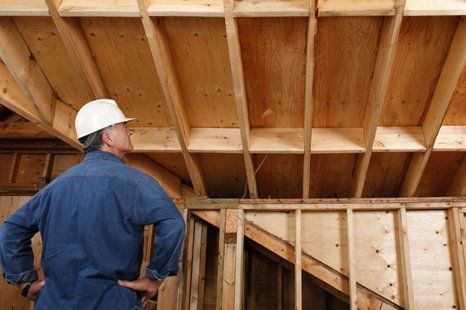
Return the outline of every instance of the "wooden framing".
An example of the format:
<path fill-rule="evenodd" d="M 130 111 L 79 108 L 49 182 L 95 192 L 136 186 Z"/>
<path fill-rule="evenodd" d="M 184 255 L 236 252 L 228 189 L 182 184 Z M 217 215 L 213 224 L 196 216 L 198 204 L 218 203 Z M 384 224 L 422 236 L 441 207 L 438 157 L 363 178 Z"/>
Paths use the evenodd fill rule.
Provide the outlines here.
<path fill-rule="evenodd" d="M 302 250 L 302 239 L 301 241 L 302 233 L 301 227 L 302 225 L 302 218 L 300 209 L 296 209 L 295 214 L 295 310 L 301 310 L 303 306 L 302 303 L 302 254 L 301 256 Z"/>
<path fill-rule="evenodd" d="M 314 39 L 317 32 L 316 5 L 316 1 L 312 0 L 309 3 L 310 16 L 308 20 L 306 46 L 306 77 L 305 100 L 304 136 L 304 152 L 303 175 L 303 198 L 309 198 L 311 170 L 311 157 L 312 135 L 312 115 L 313 93 L 313 85 L 314 65 L 315 57 L 314 52 L 315 48 L 314 43 Z"/>
<path fill-rule="evenodd" d="M 439 215 L 449 209 L 448 218 L 452 218 L 451 213 L 461 214 L 460 210 L 466 203 L 465 199 L 449 199 L 434 199 L 427 203 L 428 199 L 424 202 L 411 199 L 398 199 L 383 201 L 363 199 L 351 199 L 346 205 L 343 200 L 338 208 L 333 200 L 321 200 L 312 204 L 311 200 L 306 203 L 301 203 L 297 201 L 263 200 L 249 200 L 185 201 L 185 207 L 202 219 L 214 225 L 220 224 L 215 219 L 216 210 L 220 210 L 225 213 L 232 210 L 255 214 L 253 217 L 247 215 L 245 223 L 246 236 L 278 254 L 285 254 L 276 246 L 259 236 L 262 230 L 266 229 L 265 233 L 272 233 L 259 222 L 250 223 L 253 218 L 259 220 L 261 215 L 273 214 L 275 219 L 270 224 L 278 220 L 280 216 L 286 216 L 287 212 L 282 215 L 276 211 L 293 210 L 298 214 L 304 211 L 311 212 L 308 216 L 321 216 L 323 211 L 332 213 L 341 210 L 345 210 L 348 232 L 347 237 L 349 256 L 348 260 L 350 281 L 348 285 L 341 288 L 345 294 L 352 292 L 350 296 L 351 302 L 356 308 L 356 297 L 358 306 L 363 308 L 370 303 L 374 305 L 374 300 L 369 302 L 367 299 L 370 295 L 361 294 L 365 288 L 363 278 L 368 275 L 359 273 L 357 283 L 354 277 L 356 270 L 356 266 L 361 266 L 354 259 L 358 252 L 361 251 L 360 244 L 356 242 L 357 238 L 361 238 L 360 232 L 354 230 L 353 217 L 357 217 L 360 222 L 362 213 L 353 211 L 363 211 L 367 214 L 381 212 L 379 211 L 394 212 L 393 220 L 397 229 L 393 232 L 400 245 L 399 250 L 394 249 L 401 263 L 400 281 L 403 287 L 402 291 L 403 297 L 399 300 L 406 309 L 420 306 L 420 297 L 416 297 L 419 291 L 412 289 L 411 271 L 418 280 L 419 275 L 417 269 L 410 262 L 413 258 L 417 263 L 418 259 L 410 254 L 409 246 L 413 241 L 412 237 L 407 237 L 408 226 L 413 224 L 405 218 L 408 211 L 411 216 L 424 211 L 435 212 Z M 456 279 L 456 284 L 463 280 L 457 271 L 458 258 L 464 257 L 456 254 L 452 243 L 449 250 L 456 259 L 453 269 Z M 302 255 L 302 269 L 309 273 L 308 257 L 303 251 Z M 293 253 L 297 253 L 295 248 L 290 258 L 292 263 L 296 263 L 295 268 L 299 268 L 300 262 Z M 381 307 L 396 307 L 396 305 L 382 299 Z M 293 239 L 287 242 L 295 243 L 292 248 L 300 247 L 299 239 Z M 299 214 L 295 220 L 294 229 L 299 230 Z M 459 228 L 459 220 L 456 234 L 460 239 Z M 455 288 L 460 289 L 465 285 L 458 284 Z M 462 251 L 460 244 L 456 247 Z M 300 235 L 304 238 L 304 230 Z M 450 221 L 450 228 L 454 226 Z M 327 279 L 319 276 L 321 280 Z M 221 217 L 216 218 L 221 222 Z M 297 288 L 300 282 L 296 282 Z M 299 298 L 299 292 L 295 297 Z"/>
<path fill-rule="evenodd" d="M 407 228 L 406 209 L 401 207 L 397 213 L 398 234 L 398 238 L 400 245 L 400 255 L 401 265 L 402 281 L 404 304 L 404 308 L 408 310 L 414 308 L 414 299 L 412 279 L 411 272 L 411 266 L 410 259 L 408 233 Z"/>
<path fill-rule="evenodd" d="M 357 309 L 356 283 L 355 264 L 354 241 L 354 237 L 353 214 L 353 209 L 347 209 L 346 214 L 347 233 L 348 253 L 348 275 L 349 281 L 348 288 L 348 292 L 350 303 L 350 309 L 353 310 Z"/>
<path fill-rule="evenodd" d="M 58 9 L 62 0 L 45 0 L 48 10 L 59 33 L 72 62 L 78 73 L 86 84 L 86 89 L 90 98 L 98 99 L 108 97 L 108 93 L 99 71 L 94 61 L 83 32 L 77 19 L 63 19 L 59 14 Z"/>
<path fill-rule="evenodd" d="M 449 222 L 450 238 L 452 253 L 453 268 L 455 277 L 455 286 L 458 297 L 460 308 L 466 308 L 466 263 L 465 258 L 461 244 L 462 244 L 462 238 L 459 208 L 454 209 L 450 209 L 448 213 Z"/>
<path fill-rule="evenodd" d="M 464 51 L 466 48 L 466 20 L 462 17 L 459 21 L 455 35 L 441 74 L 431 101 L 430 107 L 425 118 L 422 128 L 424 133 L 427 149 L 425 153 L 414 154 L 402 185 L 400 193 L 401 196 L 413 196 L 416 191 L 424 170 L 433 148 L 435 141 L 440 129 L 449 104 L 457 83 L 466 64 L 466 55 Z"/>
<path fill-rule="evenodd" d="M 182 100 L 182 96 L 179 89 L 176 75 L 167 40 L 165 35 L 155 22 L 149 17 L 145 0 L 138 0 L 138 4 L 139 10 L 146 35 L 151 51 L 154 63 L 155 63 L 164 94 L 172 119 L 174 123 L 184 159 L 192 180 L 196 193 L 201 196 L 206 196 L 207 192 L 199 165 L 187 149 L 189 144 L 189 135 L 191 129 Z"/>
<path fill-rule="evenodd" d="M 195 1 L 141 1 L 133 3 L 118 1 L 110 6 L 105 1 L 85 2 L 70 0 L 48 0 L 43 3 L 32 0 L 17 4 L 0 0 L 1 15 L 15 17 L 2 17 L 3 33 L 2 45 L 18 49 L 3 48 L 1 68 L 3 74 L 1 100 L 4 105 L 77 148 L 81 147 L 74 137 L 73 119 L 80 104 L 63 100 L 65 81 L 59 86 L 53 77 L 52 60 L 40 58 L 58 42 L 63 45 L 63 61 L 70 63 L 82 84 L 73 85 L 77 98 L 121 97 L 109 76 L 116 53 L 104 54 L 92 39 L 99 27 L 87 27 L 95 22 L 104 24 L 104 17 L 141 17 L 141 33 L 135 30 L 129 35 L 122 33 L 118 38 L 135 37 L 148 44 L 146 52 L 155 66 L 157 78 L 140 78 L 143 84 L 147 79 L 154 89 L 160 89 L 162 104 L 148 95 L 146 101 L 152 103 L 137 111 L 167 109 L 167 114 L 156 114 L 160 125 L 145 120 L 135 125 L 133 137 L 135 152 L 181 154 L 190 178 L 198 195 L 206 195 L 214 182 L 208 168 L 224 158 L 244 158 L 230 165 L 220 164 L 221 169 L 233 171 L 235 180 L 246 178 L 251 198 L 259 198 L 259 188 L 268 188 L 267 174 L 276 175 L 275 170 L 287 175 L 300 170 L 294 182 L 301 190 L 293 190 L 288 198 L 323 196 L 352 197 L 373 196 L 372 188 L 383 181 L 378 165 L 391 166 L 404 177 L 403 185 L 393 183 L 391 192 L 412 197 L 421 183 L 433 173 L 425 167 L 446 152 L 466 152 L 466 126 L 455 98 L 462 95 L 463 81 L 460 77 L 464 69 L 464 6 L 456 0 L 438 2 L 413 0 L 382 0 L 373 2 L 331 1 L 287 1 L 275 0 L 262 3 L 210 0 L 202 3 Z M 329 116 L 331 125 L 319 124 L 323 102 L 318 93 L 322 87 L 319 75 L 319 64 L 337 60 L 322 58 L 327 43 L 321 41 L 321 34 L 330 28 L 334 34 L 352 20 L 357 24 L 375 23 L 374 31 L 365 34 L 364 40 L 376 40 L 374 54 L 359 64 L 368 78 L 367 107 L 357 111 L 362 121 L 351 123 L 352 115 L 343 120 Z M 389 122 L 379 116 L 395 101 L 411 100 L 408 95 L 389 98 L 397 75 L 410 75 L 398 69 L 399 56 L 408 48 L 403 40 L 398 47 L 400 32 L 404 35 L 405 24 L 416 23 L 411 16 L 423 16 L 435 26 L 449 30 L 455 28 L 456 36 L 445 44 L 449 51 L 446 61 L 440 56 L 432 61 L 443 67 L 438 84 L 435 76 L 429 86 L 434 89 L 432 98 L 425 106 L 425 122 Z M 254 84 L 258 77 L 251 74 L 247 67 L 263 65 L 250 60 L 251 42 L 246 39 L 256 26 L 243 29 L 239 20 L 260 26 L 262 20 L 254 17 L 267 17 L 272 24 L 292 25 L 302 34 L 289 42 L 302 44 L 300 65 L 289 67 L 294 80 L 296 69 L 305 75 L 301 94 L 292 100 L 300 102 L 300 108 L 283 113 L 271 101 L 283 102 L 286 95 L 294 96 L 295 90 L 287 86 L 297 83 L 284 81 L 283 88 L 275 94 L 273 89 Z M 211 44 L 210 50 L 218 50 L 222 55 L 201 79 L 208 87 L 203 91 L 194 82 L 196 77 L 186 64 L 180 64 L 181 51 L 195 50 L 204 43 Z M 202 96 L 215 103 L 210 105 L 214 114 L 233 102 L 236 115 L 227 119 L 212 121 L 214 116 L 196 114 L 193 102 Z M 34 32 L 24 16 L 41 16 L 55 27 L 60 39 L 40 44 L 48 31 L 44 28 Z M 347 162 L 351 177 L 340 181 L 336 174 L 326 174 L 334 157 Z M 357 110 L 360 99 L 341 96 L 342 104 L 329 103 L 325 116 L 333 114 L 334 108 L 349 107 L 349 111 Z M 271 66 L 282 58 L 293 60 L 294 51 L 277 48 L 278 52 L 265 60 L 265 66 Z M 268 162 L 257 176 L 254 163 L 263 153 L 284 161 Z M 206 67 L 206 52 L 199 47 L 192 68 Z M 145 97 L 149 89 L 138 89 L 131 84 L 127 89 L 131 96 Z M 336 93 L 351 93 L 351 77 L 341 85 L 347 90 L 332 90 Z M 188 38 L 199 38 L 215 29 L 214 36 L 201 38 L 200 44 L 191 44 Z M 271 43 L 281 45 L 274 32 L 263 33 Z M 273 118 L 269 124 L 258 125 L 255 119 L 260 114 L 263 119 Z M 298 123 L 289 122 L 278 125 L 289 113 Z M 411 162 L 405 174 L 401 152 Z M 185 23 L 199 28 L 190 33 L 190 27 L 167 27 Z M 457 174 L 450 188 L 454 188 L 464 177 Z M 125 113 L 132 114 L 132 106 L 123 102 Z M 263 102 L 264 110 L 259 113 L 263 92 L 269 92 Z M 325 183 L 327 178 L 332 187 L 338 184 L 333 194 Z M 344 30 L 345 35 L 357 37 L 356 32 Z M 374 62 L 373 75 L 368 73 L 370 62 Z M 28 78 L 20 75 L 27 66 Z M 236 190 L 235 196 L 241 197 L 244 191 Z M 263 197 L 274 197 L 262 189 Z M 352 182 L 351 190 L 342 183 Z M 418 93 L 431 91 L 421 87 Z M 220 99 L 216 98 L 211 89 L 216 90 Z M 383 158 L 399 159 L 396 163 Z M 138 70 L 140 76 L 151 76 Z M 108 37 L 111 31 L 102 29 Z M 205 118 L 205 126 L 198 120 Z M 311 161 L 311 154 L 318 155 Z M 114 77 L 124 81 L 126 77 Z M 134 115 L 144 119 L 146 115 Z"/>
<path fill-rule="evenodd" d="M 367 140 L 366 151 L 363 155 L 358 155 L 356 170 L 355 183 L 353 187 L 353 193 L 354 197 L 361 197 L 369 166 L 377 131 L 377 126 L 382 108 L 383 101 L 385 97 L 389 79 L 390 72 L 393 64 L 394 54 L 401 26 L 403 12 L 405 4 L 405 0 L 400 1 L 396 1 L 396 13 L 394 17 L 385 17 L 382 28 L 381 41 L 377 57 L 376 70 L 372 83 L 372 87 L 370 95 L 370 105 L 366 112 L 364 127 L 364 134 Z"/>
<path fill-rule="evenodd" d="M 464 243 L 463 199 L 393 200 L 314 200 L 310 197 L 356 197 L 464 195 L 466 191 L 466 111 L 464 107 L 466 80 L 466 6 L 460 0 L 405 0 L 351 1 L 342 0 L 244 1 L 223 0 L 127 1 L 28 0 L 21 3 L 0 0 L 0 103 L 32 123 L 5 121 L 0 123 L 0 138 L 28 137 L 32 139 L 57 137 L 79 150 L 72 123 L 83 99 L 111 97 L 117 100 L 126 114 L 137 117 L 133 137 L 136 154 L 130 154 L 127 162 L 149 173 L 157 173 L 172 197 L 179 197 L 190 180 L 198 197 L 243 197 L 246 181 L 252 200 L 201 201 L 179 200 L 189 215 L 185 278 L 178 296 L 177 308 L 203 308 L 206 229 L 202 219 L 220 228 L 216 308 L 242 309 L 244 275 L 243 260 L 244 235 L 295 266 L 295 309 L 303 308 L 303 271 L 309 273 L 323 287 L 348 297 L 352 308 L 420 308 L 419 261 L 417 214 L 432 212 L 432 226 L 444 224 L 443 212 L 448 215 L 448 237 L 438 228 L 427 246 L 451 269 L 458 300 L 452 300 L 448 290 L 442 298 L 460 308 L 465 308 Z M 0 155 L 12 154 L 5 182 L 0 181 L 1 193 L 32 193 L 53 179 L 58 151 L 12 149 L 9 142 L 4 142 Z M 347 243 L 336 236 L 335 246 L 348 255 L 348 266 L 342 266 L 310 247 L 308 232 L 314 216 L 323 218 L 346 212 Z M 376 251 L 392 251 L 397 259 L 372 272 L 386 272 L 387 280 L 383 289 L 365 277 L 371 270 L 361 268 L 361 255 L 378 260 L 381 254 L 363 246 L 358 226 L 390 222 L 381 241 L 386 247 Z M 29 151 L 35 156 L 44 156 L 38 175 L 40 182 L 17 182 L 20 168 Z M 282 219 L 287 214 L 295 214 L 295 244 L 265 217 Z M 59 66 L 71 66 L 58 83 Z M 337 216 L 326 222 L 335 225 L 344 219 Z M 372 223 L 361 214 L 376 214 Z M 254 200 L 263 197 L 277 197 L 283 200 Z M 60 50 L 61 58 L 47 51 Z M 124 72 L 135 72 L 133 76 L 125 76 Z M 398 270 L 396 278 L 389 271 Z"/>

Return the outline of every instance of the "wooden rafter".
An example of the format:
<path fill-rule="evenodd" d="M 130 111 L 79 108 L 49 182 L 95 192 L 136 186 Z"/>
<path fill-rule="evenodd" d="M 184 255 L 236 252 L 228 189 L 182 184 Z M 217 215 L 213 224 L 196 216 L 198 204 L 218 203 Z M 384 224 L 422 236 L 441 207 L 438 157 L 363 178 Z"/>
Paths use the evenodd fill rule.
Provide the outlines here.
<path fill-rule="evenodd" d="M 0 102 L 6 107 L 27 119 L 31 122 L 40 126 L 55 136 L 78 149 L 82 148 L 76 138 L 76 134 L 74 130 L 74 124 L 75 114 L 73 114 L 73 110 L 60 101 L 55 98 L 52 93 L 52 89 L 39 67 L 33 60 L 29 58 L 29 52 L 16 27 L 10 19 L 1 17 L 0 21 L 2 25 L 0 28 L 0 32 L 4 34 L 8 31 L 9 35 L 2 35 L 2 39 L 0 42 L 0 49 L 9 53 L 19 53 L 22 51 L 28 54 L 22 57 L 27 57 L 31 62 L 31 68 L 27 77 L 25 74 L 17 74 L 15 79 L 10 72 L 22 72 L 21 64 L 11 63 L 9 70 L 4 63 L 0 63 L 0 83 L 3 90 L 0 94 Z M 50 106 L 44 108 L 53 112 L 53 117 L 48 120 L 44 118 L 44 114 L 40 112 L 40 104 L 33 104 L 35 98 L 50 98 L 49 102 Z M 22 84 L 25 88 L 31 86 L 28 91 L 35 95 L 27 97 L 23 92 L 23 89 L 18 86 Z M 14 46 L 21 46 L 21 51 L 10 50 L 9 45 Z M 41 100 L 42 106 L 48 103 Z M 3 60 L 7 55 L 1 55 Z M 34 81 L 37 77 L 38 81 Z"/>
<path fill-rule="evenodd" d="M 149 17 L 145 0 L 138 0 L 138 6 L 145 32 L 150 48 L 153 60 L 155 64 L 162 88 L 172 120 L 173 120 L 183 156 L 195 190 L 198 195 L 203 196 L 207 196 L 207 191 L 199 164 L 193 156 L 188 152 L 189 138 L 191 128 L 178 83 L 175 70 L 171 56 L 169 46 L 166 35 L 156 22 Z"/>
<path fill-rule="evenodd" d="M 3 138 L 14 139 L 14 138 L 19 139 L 50 139 L 55 137 L 48 132 L 48 131 L 41 128 L 35 124 L 28 122 L 17 122 L 13 123 L 7 122 L 0 122 L 0 136 L 3 140 Z"/>
<path fill-rule="evenodd" d="M 255 170 L 253 158 L 249 151 L 250 137 L 250 128 L 249 117 L 243 68 L 237 22 L 233 15 L 233 10 L 234 0 L 224 0 L 225 14 L 225 21 L 229 52 L 229 56 L 235 95 L 237 114 L 241 137 L 242 147 L 242 151 L 244 158 L 247 179 L 250 195 L 253 198 L 258 198 Z"/>
<path fill-rule="evenodd" d="M 382 106 L 387 90 L 391 70 L 393 63 L 395 51 L 399 35 L 406 0 L 396 0 L 396 13 L 394 17 L 385 17 L 381 32 L 380 44 L 377 58 L 374 76 L 372 82 L 368 108 L 366 109 L 366 113 L 364 125 L 364 134 L 366 141 L 366 151 L 363 155 L 359 155 L 356 163 L 355 180 L 353 187 L 353 197 L 361 197 L 363 190 L 372 153 Z"/>
<path fill-rule="evenodd" d="M 8 17 L 0 17 L 0 57 L 9 69 L 23 92 L 28 99 L 33 104 L 37 118 L 51 127 L 54 119 L 54 112 L 57 101 L 54 95 L 54 92 L 48 81 L 23 39 L 12 19 Z"/>
<path fill-rule="evenodd" d="M 314 42 L 317 31 L 316 5 L 316 1 L 312 0 L 309 3 L 310 16 L 309 16 L 307 29 L 306 48 L 306 76 L 305 99 L 304 135 L 304 152 L 303 175 L 303 198 L 309 198 L 311 171 L 311 153 L 312 131 L 312 115 L 313 93 L 313 80 L 314 74 L 315 54 Z"/>
<path fill-rule="evenodd" d="M 426 152 L 414 154 L 412 158 L 407 172 L 400 191 L 400 196 L 413 196 L 416 191 L 423 173 L 433 149 L 436 138 L 439 134 L 442 123 L 458 81 L 466 64 L 466 20 L 463 16 L 459 21 L 447 58 L 444 65 L 431 101 L 430 106 L 422 126 L 427 148 Z"/>
<path fill-rule="evenodd" d="M 94 61 L 93 57 L 86 39 L 78 20 L 74 18 L 63 19 L 58 12 L 58 8 L 62 0 L 45 0 L 46 3 L 51 16 L 70 58 L 70 59 L 82 80 L 86 83 L 86 89 L 90 98 L 94 98 L 96 99 L 108 97 L 108 93 L 99 71 Z"/>

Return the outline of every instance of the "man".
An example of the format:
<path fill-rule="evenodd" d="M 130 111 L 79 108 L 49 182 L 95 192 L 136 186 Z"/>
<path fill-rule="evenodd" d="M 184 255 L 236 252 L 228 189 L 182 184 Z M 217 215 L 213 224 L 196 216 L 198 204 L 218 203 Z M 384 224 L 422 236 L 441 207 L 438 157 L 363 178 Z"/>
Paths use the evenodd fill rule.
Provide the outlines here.
<path fill-rule="evenodd" d="M 125 126 L 131 119 L 126 118 L 113 100 L 102 99 L 90 102 L 81 108 L 76 117 L 76 127 L 78 138 L 84 146 L 85 157 L 83 162 L 71 168 L 40 191 L 25 205 L 3 223 L 0 233 L 1 262 L 7 283 L 18 285 L 24 296 L 36 301 L 36 309 L 137 309 L 141 307 L 140 295 L 148 299 L 155 295 L 164 278 L 178 273 L 178 259 L 184 233 L 184 221 L 175 205 L 154 179 L 143 173 L 126 165 L 120 158 L 133 149 L 130 138 L 132 132 Z M 142 255 L 144 225 L 155 224 L 154 250 L 144 278 L 138 279 Z M 46 281 L 39 282 L 33 266 L 33 255 L 30 245 L 32 236 L 40 230 L 43 244 L 41 261 Z"/>

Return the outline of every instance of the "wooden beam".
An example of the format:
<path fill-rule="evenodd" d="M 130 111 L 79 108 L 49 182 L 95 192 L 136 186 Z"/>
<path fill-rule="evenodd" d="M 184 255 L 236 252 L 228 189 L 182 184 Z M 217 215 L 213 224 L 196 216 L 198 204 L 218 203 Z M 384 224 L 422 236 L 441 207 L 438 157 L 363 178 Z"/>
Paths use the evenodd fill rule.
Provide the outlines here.
<path fill-rule="evenodd" d="M 466 151 L 466 126 L 441 126 L 440 130 L 435 140 L 433 151 Z"/>
<path fill-rule="evenodd" d="M 442 16 L 451 15 L 466 15 L 466 5 L 465 1 L 461 0 L 444 0 L 440 1 L 432 0 L 408 0 L 407 3 L 404 14 L 406 16 L 433 16 L 438 15 Z"/>
<path fill-rule="evenodd" d="M 12 19 L 8 17 L 0 17 L 0 57 L 6 65 L 15 79 L 22 91 L 30 102 L 31 102 L 38 117 L 43 123 L 51 126 L 54 118 L 54 111 L 57 100 L 54 95 L 54 91 L 48 81 L 22 37 Z"/>
<path fill-rule="evenodd" d="M 48 132 L 48 131 L 43 129 L 37 125 L 29 122 L 17 122 L 13 123 L 7 122 L 0 122 L 0 138 L 5 139 L 50 139 L 55 137 Z"/>
<path fill-rule="evenodd" d="M 235 271 L 237 266 L 236 259 L 237 253 L 236 246 L 237 242 L 238 210 L 228 209 L 226 212 L 226 218 L 224 250 L 224 258 L 222 282 L 222 300 L 221 305 L 222 309 L 229 310 L 234 310 L 237 304 L 241 304 L 241 301 L 235 299 L 236 294 L 235 290 L 237 286 L 236 283 L 236 276 L 239 274 Z M 241 274 L 241 268 L 238 273 Z"/>
<path fill-rule="evenodd" d="M 381 111 L 387 90 L 391 70 L 393 63 L 395 51 L 398 40 L 404 10 L 405 0 L 396 0 L 396 14 L 392 17 L 385 17 L 383 25 L 381 29 L 381 37 L 376 63 L 374 76 L 371 84 L 371 88 L 369 100 L 369 106 L 366 110 L 364 125 L 364 135 L 366 139 L 366 150 L 364 154 L 358 156 L 356 164 L 356 169 L 353 187 L 353 197 L 361 197 L 363 190 L 369 166 Z"/>
<path fill-rule="evenodd" d="M 349 303 L 351 310 L 357 310 L 357 289 L 356 284 L 355 263 L 354 240 L 353 212 L 353 209 L 347 209 L 346 214 L 347 233 L 348 265 L 348 277 L 349 281 L 348 288 L 348 293 L 350 302 Z"/>
<path fill-rule="evenodd" d="M 235 96 L 237 116 L 240 129 L 241 139 L 247 179 L 250 196 L 257 199 L 258 195 L 253 158 L 249 150 L 249 144 L 250 128 L 249 117 L 243 68 L 238 30 L 236 19 L 233 16 L 233 12 L 234 0 L 223 0 L 225 13 L 225 21 L 230 63 Z"/>
<path fill-rule="evenodd" d="M 303 175 L 303 198 L 309 198 L 311 171 L 311 156 L 312 134 L 313 87 L 315 58 L 315 36 L 317 32 L 316 4 L 315 0 L 308 1 L 310 14 L 309 15 L 307 30 L 306 45 L 306 74 L 305 97 L 304 134 L 304 152 Z"/>
<path fill-rule="evenodd" d="M 377 127 L 374 140 L 373 141 L 371 152 L 424 152 L 426 149 L 425 141 L 422 127 L 417 126 L 415 127 Z M 368 144 L 368 150 L 370 145 Z"/>
<path fill-rule="evenodd" d="M 223 287 L 224 261 L 225 240 L 226 220 L 227 220 L 226 213 L 226 209 L 220 211 L 220 223 L 216 226 L 219 227 L 219 241 L 218 248 L 217 271 L 216 295 L 216 310 L 222 310 L 223 294 Z"/>
<path fill-rule="evenodd" d="M 318 1 L 318 7 L 319 17 L 334 16 L 372 16 L 395 15 L 395 9 L 393 0 L 365 1 L 339 0 L 327 0 L 325 1 Z"/>
<path fill-rule="evenodd" d="M 175 127 L 180 144 L 183 156 L 195 190 L 198 195 L 203 196 L 207 196 L 207 191 L 199 164 L 188 151 L 189 137 L 191 128 L 177 79 L 176 72 L 171 55 L 168 41 L 166 35 L 159 26 L 157 21 L 152 20 L 148 14 L 145 0 L 138 0 L 138 5 L 141 18 L 154 62 L 171 117 Z"/>
<path fill-rule="evenodd" d="M 404 308 L 407 310 L 414 309 L 414 296 L 412 279 L 411 270 L 408 233 L 407 227 L 406 208 L 401 208 L 397 213 L 397 217 L 398 239 L 400 252 L 401 272 L 402 284 L 403 292 Z"/>
<path fill-rule="evenodd" d="M 439 132 L 450 101 L 455 90 L 459 79 L 466 64 L 466 19 L 462 16 L 458 23 L 457 29 L 451 44 L 450 49 L 441 73 L 428 110 L 423 125 L 422 124 L 427 150 L 423 153 L 417 153 L 413 155 L 402 185 L 400 192 L 400 196 L 413 196 L 416 191 L 423 173 L 428 161 L 434 145 L 437 136 Z"/>
<path fill-rule="evenodd" d="M 182 309 L 186 310 L 190 310 L 190 302 L 192 281 L 192 269 L 194 241 L 195 225 L 195 221 L 193 217 L 188 213 L 187 225 L 187 229 L 185 245 L 185 258 L 183 272 L 184 270 L 183 296 L 184 296 L 182 305 Z"/>
<path fill-rule="evenodd" d="M 201 257 L 202 235 L 202 229 L 203 225 L 201 221 L 196 220 L 194 226 L 193 248 L 192 261 L 191 284 L 190 294 L 189 299 L 189 310 L 197 310 L 200 297 L 199 294 L 200 275 L 201 267 Z"/>
<path fill-rule="evenodd" d="M 303 305 L 302 304 L 302 228 L 301 230 L 302 224 L 302 218 L 301 209 L 297 209 L 295 212 L 295 272 L 295 310 L 301 310 Z"/>
<path fill-rule="evenodd" d="M 0 103 L 11 110 L 25 118 L 29 121 L 43 128 L 53 135 L 79 150 L 83 147 L 77 140 L 74 128 L 74 123 L 76 112 L 71 108 L 67 106 L 61 101 L 56 101 L 53 108 L 54 116 L 50 123 L 46 121 L 36 107 L 25 94 L 6 66 L 0 61 L 0 88 L 3 90 L 0 93 Z M 42 73 L 37 73 L 38 65 L 34 63 L 30 65 L 34 68 L 26 79 L 28 84 L 34 84 L 33 91 L 38 92 L 42 91 L 42 88 L 36 86 L 40 85 L 45 87 L 43 95 L 37 94 L 41 98 L 49 96 L 48 91 L 52 91 L 50 85 L 43 85 L 45 77 L 40 77 Z M 7 23 L 9 31 L 14 26 L 10 24 L 11 22 L 0 16 L 0 23 Z M 34 78 L 41 80 L 36 83 Z M 0 32 L 2 32 L 3 27 L 0 27 Z M 15 37 L 20 35 L 17 32 Z M 20 76 L 24 77 L 24 73 Z M 0 45 L 3 44 L 0 40 Z"/>
<path fill-rule="evenodd" d="M 462 237 L 459 208 L 451 208 L 448 213 L 448 220 L 450 245 L 450 249 L 452 256 L 453 271 L 454 275 L 456 292 L 459 304 L 459 309 L 466 309 L 466 270 L 465 253 L 463 253 L 462 241 Z"/>
<path fill-rule="evenodd" d="M 307 1 L 301 1 L 297 0 L 291 1 L 283 1 L 277 0 L 275 1 L 241 1 L 235 2 L 234 11 L 233 9 L 234 16 L 239 17 L 282 17 L 305 16 L 309 16 L 309 9 L 306 4 Z M 225 15 L 227 14 L 225 9 Z"/>
<path fill-rule="evenodd" d="M 207 257 L 207 240 L 208 228 L 207 224 L 203 223 L 202 224 L 201 242 L 200 261 L 199 281 L 198 294 L 198 300 L 197 309 L 201 310 L 204 309 L 205 284 L 206 259 Z"/>
<path fill-rule="evenodd" d="M 108 92 L 98 69 L 95 63 L 89 46 L 84 33 L 77 18 L 71 18 L 63 19 L 58 12 L 58 8 L 63 0 L 45 0 L 46 3 L 51 16 L 56 27 L 73 65 L 84 84 L 89 97 L 95 99 L 104 98 L 108 98 Z"/>
<path fill-rule="evenodd" d="M 234 310 L 241 310 L 244 308 L 243 305 L 243 288 L 244 266 L 243 262 L 244 246 L 244 210 L 237 210 L 237 231 L 236 240 L 235 275 L 234 299 L 235 303 L 234 306 Z"/>

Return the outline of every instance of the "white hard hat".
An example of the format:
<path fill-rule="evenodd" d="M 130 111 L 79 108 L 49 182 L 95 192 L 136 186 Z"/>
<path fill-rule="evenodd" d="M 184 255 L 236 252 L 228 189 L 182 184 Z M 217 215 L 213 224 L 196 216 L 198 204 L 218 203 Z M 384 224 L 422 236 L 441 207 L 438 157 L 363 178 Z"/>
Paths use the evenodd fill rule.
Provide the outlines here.
<path fill-rule="evenodd" d="M 85 104 L 79 111 L 76 116 L 75 125 L 78 139 L 79 139 L 92 133 L 115 124 L 131 121 L 136 118 L 126 118 L 122 111 L 118 107 L 115 101 L 110 99 L 98 99 Z"/>

